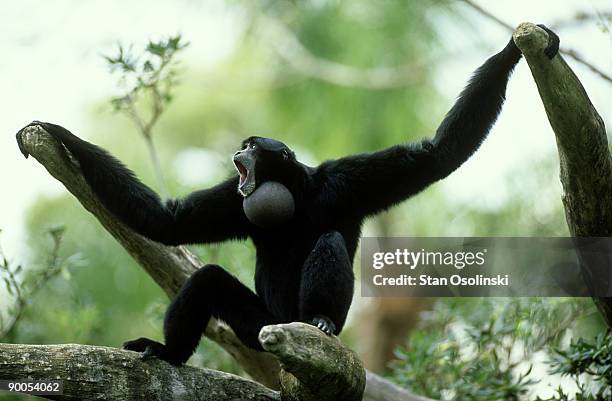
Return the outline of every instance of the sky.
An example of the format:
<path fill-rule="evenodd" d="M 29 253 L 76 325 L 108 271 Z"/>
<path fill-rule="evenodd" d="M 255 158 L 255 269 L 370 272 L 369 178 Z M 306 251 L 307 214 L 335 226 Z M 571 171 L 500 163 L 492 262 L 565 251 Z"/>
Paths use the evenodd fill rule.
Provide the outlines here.
<path fill-rule="evenodd" d="M 142 45 L 147 41 L 180 32 L 192 44 L 181 54 L 184 65 L 193 70 L 203 71 L 214 66 L 232 53 L 243 28 L 243 20 L 238 7 L 228 8 L 224 1 L 131 1 L 127 2 L 91 0 L 85 2 L 72 0 L 40 1 L 27 0 L 16 2 L 0 2 L 0 15 L 3 33 L 0 37 L 0 46 L 5 55 L 0 61 L 0 166 L 1 193 L 0 224 L 3 249 L 18 260 L 25 248 L 21 246 L 24 232 L 23 219 L 29 207 L 39 195 L 52 196 L 66 190 L 32 159 L 25 160 L 17 150 L 13 134 L 33 119 L 60 123 L 84 138 L 90 137 L 89 119 L 91 107 L 116 93 L 115 77 L 110 75 L 101 54 L 112 53 L 118 41 Z M 445 195 L 459 204 L 469 202 L 492 210 L 504 201 L 506 194 L 501 178 L 514 173 L 526 162 L 537 160 L 556 152 L 554 138 L 526 63 L 521 62 L 509 84 L 506 104 L 492 134 L 475 157 L 441 184 Z M 467 32 L 444 15 L 432 14 L 450 52 L 460 48 L 459 54 L 436 65 L 435 86 L 450 106 L 470 75 L 487 57 L 503 47 L 509 38 L 509 33 L 465 6 L 458 6 L 472 18 L 478 29 Z M 608 2 L 596 0 L 536 1 L 526 0 L 504 1 L 480 0 L 480 4 L 512 25 L 525 21 L 549 23 L 572 15 L 577 11 L 605 10 Z M 608 72 L 612 71 L 612 39 L 591 25 L 560 31 L 562 45 L 576 48 L 587 58 Z M 568 60 L 582 81 L 594 104 L 606 122 L 612 120 L 612 86 L 572 61 Z M 478 188 L 492 188 L 484 194 Z"/>

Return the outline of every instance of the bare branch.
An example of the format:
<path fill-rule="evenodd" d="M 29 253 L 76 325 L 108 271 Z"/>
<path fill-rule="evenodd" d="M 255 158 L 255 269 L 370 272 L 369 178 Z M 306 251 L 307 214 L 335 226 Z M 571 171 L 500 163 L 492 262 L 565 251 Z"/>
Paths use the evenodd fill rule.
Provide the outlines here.
<path fill-rule="evenodd" d="M 561 19 L 551 23 L 549 27 L 553 30 L 559 29 L 563 29 L 589 22 L 596 21 L 602 25 L 607 26 L 608 20 L 612 19 L 612 12 L 608 11 L 596 12 L 591 13 L 582 11 L 576 13 L 573 17 L 566 19 Z"/>
<path fill-rule="evenodd" d="M 366 370 L 366 384 L 364 400 L 371 401 L 434 401 L 433 399 L 413 394 L 381 377 Z"/>
<path fill-rule="evenodd" d="M 607 81 L 612 82 L 612 77 L 592 64 L 586 60 L 573 49 L 569 49 L 561 48 L 559 52 L 573 59 L 577 62 L 585 66 L 603 79 Z M 514 32 L 514 27 L 483 8 L 475 3 L 471 0 L 464 0 L 462 1 L 484 16 L 494 21 L 505 28 L 510 32 Z"/>
<path fill-rule="evenodd" d="M 380 67 L 369 69 L 363 69 L 335 62 L 315 56 L 301 43 L 299 39 L 286 25 L 275 19 L 263 16 L 259 16 L 260 25 L 267 34 L 272 38 L 269 42 L 274 46 L 277 53 L 281 58 L 297 71 L 306 76 L 328 82 L 336 85 L 377 90 L 401 87 L 420 81 L 424 78 L 425 67 L 422 61 L 395 67 Z"/>

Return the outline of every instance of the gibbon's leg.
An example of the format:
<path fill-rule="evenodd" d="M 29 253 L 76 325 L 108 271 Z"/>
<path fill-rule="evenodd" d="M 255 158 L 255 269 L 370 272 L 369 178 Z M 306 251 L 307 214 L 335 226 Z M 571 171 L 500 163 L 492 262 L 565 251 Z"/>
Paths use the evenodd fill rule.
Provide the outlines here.
<path fill-rule="evenodd" d="M 188 279 L 167 310 L 164 323 L 165 345 L 146 338 L 126 342 L 123 348 L 144 353 L 143 357 L 155 356 L 176 365 L 184 364 L 195 350 L 211 316 L 225 321 L 245 345 L 256 350 L 263 350 L 258 340 L 259 332 L 263 326 L 281 322 L 269 312 L 260 298 L 236 278 L 219 266 L 215 265 L 206 265 L 197 271 Z"/>
<path fill-rule="evenodd" d="M 341 234 L 336 231 L 332 231 L 322 235 L 306 260 L 303 267 L 299 300 L 299 306 L 300 320 L 307 322 L 316 326 L 328 335 L 337 334 L 342 330 L 351 304 L 354 286 L 354 278 L 351 261 L 348 255 L 344 239 Z"/>

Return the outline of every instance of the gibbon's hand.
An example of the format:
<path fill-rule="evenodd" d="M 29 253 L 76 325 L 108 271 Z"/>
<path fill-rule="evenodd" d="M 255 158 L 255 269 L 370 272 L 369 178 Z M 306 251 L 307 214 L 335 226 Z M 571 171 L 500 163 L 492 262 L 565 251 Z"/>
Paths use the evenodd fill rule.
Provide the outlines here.
<path fill-rule="evenodd" d="M 544 54 L 550 59 L 557 55 L 559 50 L 560 40 L 559 36 L 543 24 L 538 24 L 537 26 L 543 29 L 548 35 L 548 45 L 544 50 Z"/>

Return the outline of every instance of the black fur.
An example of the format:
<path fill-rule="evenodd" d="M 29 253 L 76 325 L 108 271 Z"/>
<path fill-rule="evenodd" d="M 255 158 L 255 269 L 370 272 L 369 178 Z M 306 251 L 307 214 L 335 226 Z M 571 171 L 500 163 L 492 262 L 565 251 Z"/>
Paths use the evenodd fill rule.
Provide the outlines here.
<path fill-rule="evenodd" d="M 169 245 L 216 242 L 251 237 L 257 250 L 254 293 L 222 268 L 215 265 L 204 266 L 190 278 L 169 307 L 164 324 L 165 345 L 143 338 L 125 343 L 127 349 L 144 352 L 144 356 L 156 356 L 175 364 L 183 364 L 194 351 L 211 316 L 225 320 L 247 346 L 261 350 L 257 336 L 262 326 L 281 322 L 306 321 L 329 333 L 338 334 L 343 328 L 353 294 L 352 263 L 356 250 L 363 220 L 404 200 L 453 172 L 475 152 L 490 130 L 501 109 L 508 79 L 521 54 L 511 40 L 503 50 L 486 61 L 476 72 L 440 125 L 434 138 L 420 143 L 395 146 L 378 152 L 351 156 L 326 162 L 315 168 L 300 164 L 283 143 L 253 136 L 244 143 L 256 149 L 256 177 L 258 183 L 268 180 L 278 181 L 288 187 L 295 199 L 295 214 L 289 222 L 272 229 L 258 228 L 247 220 L 242 209 L 242 197 L 237 193 L 238 177 L 233 177 L 212 188 L 196 192 L 183 199 L 162 202 L 157 194 L 143 184 L 119 161 L 102 149 L 78 138 L 62 127 L 53 124 L 36 122 L 63 144 L 79 162 L 86 180 L 107 208 L 126 224 L 144 236 Z M 18 132 L 19 147 L 25 152 Z"/>

